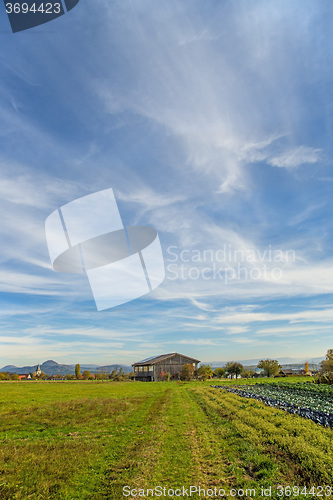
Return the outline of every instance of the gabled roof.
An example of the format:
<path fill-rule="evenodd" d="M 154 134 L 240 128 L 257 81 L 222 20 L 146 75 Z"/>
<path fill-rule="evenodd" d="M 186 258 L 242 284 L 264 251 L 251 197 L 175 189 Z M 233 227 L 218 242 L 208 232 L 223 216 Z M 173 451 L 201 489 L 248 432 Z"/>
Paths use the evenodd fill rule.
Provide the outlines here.
<path fill-rule="evenodd" d="M 153 365 L 174 356 L 181 356 L 188 359 L 192 361 L 192 362 L 199 363 L 200 361 L 194 358 L 184 355 L 177 353 L 168 353 L 170 354 L 165 354 L 148 358 L 145 359 L 139 362 L 132 364 L 132 366 L 133 366 Z"/>

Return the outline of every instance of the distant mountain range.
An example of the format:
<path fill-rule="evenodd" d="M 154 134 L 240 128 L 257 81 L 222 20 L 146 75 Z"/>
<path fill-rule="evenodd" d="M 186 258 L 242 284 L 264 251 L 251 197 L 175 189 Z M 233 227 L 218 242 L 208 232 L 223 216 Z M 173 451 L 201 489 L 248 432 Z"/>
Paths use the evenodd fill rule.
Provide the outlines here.
<path fill-rule="evenodd" d="M 52 376 L 60 374 L 60 375 L 75 374 L 75 365 L 71 365 L 59 364 L 53 360 L 49 360 L 39 365 L 41 370 L 48 375 Z M 132 367 L 125 365 L 119 364 L 115 364 L 103 366 L 92 364 L 80 364 L 81 374 L 86 370 L 90 371 L 93 373 L 109 373 L 113 370 L 122 368 L 126 373 L 132 372 Z M 7 365 L 0 369 L 0 372 L 5 372 L 21 374 L 33 373 L 37 369 L 37 365 L 31 366 L 17 367 L 13 365 Z"/>

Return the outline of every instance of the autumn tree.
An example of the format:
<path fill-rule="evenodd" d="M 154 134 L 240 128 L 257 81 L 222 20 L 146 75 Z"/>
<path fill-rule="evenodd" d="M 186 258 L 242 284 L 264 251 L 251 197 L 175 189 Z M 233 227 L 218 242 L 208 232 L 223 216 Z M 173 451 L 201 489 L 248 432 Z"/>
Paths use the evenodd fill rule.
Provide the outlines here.
<path fill-rule="evenodd" d="M 126 374 L 123 368 L 121 367 L 120 367 L 117 374 L 117 379 L 118 381 L 122 381 L 126 378 Z"/>
<path fill-rule="evenodd" d="M 271 377 L 278 374 L 282 367 L 281 366 L 278 362 L 277 360 L 266 359 L 264 360 L 260 360 L 256 368 L 263 369 L 265 373 L 268 377 Z"/>
<path fill-rule="evenodd" d="M 309 365 L 309 364 L 306 360 L 305 365 L 305 375 L 309 375 L 310 374 Z"/>
<path fill-rule="evenodd" d="M 80 378 L 81 374 L 80 364 L 76 364 L 75 367 L 75 376 L 78 380 Z"/>
<path fill-rule="evenodd" d="M 242 378 L 253 378 L 253 377 L 255 373 L 256 372 L 251 369 L 248 370 L 244 369 L 244 371 L 242 373 Z"/>
<path fill-rule="evenodd" d="M 244 368 L 242 364 L 238 362 L 228 362 L 225 368 L 227 373 L 232 376 L 233 376 L 234 374 L 237 379 L 239 375 L 241 375 L 244 370 Z"/>
<path fill-rule="evenodd" d="M 188 381 L 193 379 L 194 373 L 194 369 L 193 364 L 188 363 L 188 364 L 183 364 L 180 376 L 181 380 L 186 380 Z"/>
<path fill-rule="evenodd" d="M 91 372 L 87 370 L 85 370 L 82 375 L 85 380 L 89 380 L 87 379 L 91 378 Z"/>
<path fill-rule="evenodd" d="M 326 373 L 333 372 L 333 349 L 329 349 L 326 354 L 326 359 L 321 362 L 320 365 L 320 370 L 322 373 Z"/>
<path fill-rule="evenodd" d="M 213 372 L 214 376 L 219 377 L 217 378 L 222 378 L 224 376 L 226 372 L 225 368 L 221 367 L 216 367 L 218 368 L 215 368 Z"/>
<path fill-rule="evenodd" d="M 198 379 L 199 377 L 202 381 L 203 380 L 211 379 L 213 375 L 213 371 L 211 366 L 209 365 L 204 365 L 204 364 L 200 366 L 197 371 Z"/>
<path fill-rule="evenodd" d="M 127 375 L 121 366 L 119 369 L 116 368 L 112 370 L 111 374 L 109 374 L 109 379 L 113 380 L 114 381 L 123 381 L 127 379 L 128 377 L 128 373 Z"/>

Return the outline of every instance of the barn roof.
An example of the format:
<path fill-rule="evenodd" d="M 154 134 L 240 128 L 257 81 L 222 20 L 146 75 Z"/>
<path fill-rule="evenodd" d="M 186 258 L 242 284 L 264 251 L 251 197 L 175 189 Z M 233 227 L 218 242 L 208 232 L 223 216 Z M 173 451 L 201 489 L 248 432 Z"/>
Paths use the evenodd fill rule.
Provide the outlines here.
<path fill-rule="evenodd" d="M 199 363 L 200 361 L 194 358 L 184 355 L 177 353 L 168 353 L 170 354 L 165 354 L 151 357 L 135 363 L 131 365 L 133 366 L 152 365 L 158 363 L 171 357 L 177 356 L 181 356 L 188 359 L 192 361 L 192 362 Z"/>

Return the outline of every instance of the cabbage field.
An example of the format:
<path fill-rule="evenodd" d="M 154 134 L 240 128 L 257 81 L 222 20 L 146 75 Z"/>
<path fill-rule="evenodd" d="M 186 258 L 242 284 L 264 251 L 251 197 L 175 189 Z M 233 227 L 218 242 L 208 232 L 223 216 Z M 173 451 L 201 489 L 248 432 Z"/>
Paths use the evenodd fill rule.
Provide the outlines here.
<path fill-rule="evenodd" d="M 333 427 L 333 390 L 330 386 L 311 383 L 294 383 L 283 382 L 279 383 L 234 386 L 213 386 L 238 395 L 242 397 L 259 400 L 270 406 L 285 410 L 290 413 L 299 415 L 305 418 L 311 419 L 315 422 L 328 427 Z"/>

